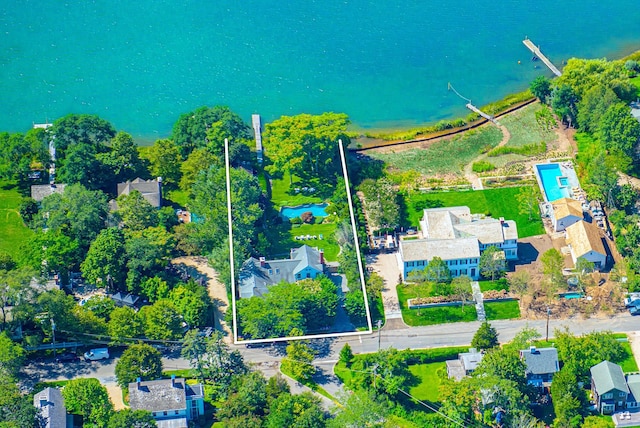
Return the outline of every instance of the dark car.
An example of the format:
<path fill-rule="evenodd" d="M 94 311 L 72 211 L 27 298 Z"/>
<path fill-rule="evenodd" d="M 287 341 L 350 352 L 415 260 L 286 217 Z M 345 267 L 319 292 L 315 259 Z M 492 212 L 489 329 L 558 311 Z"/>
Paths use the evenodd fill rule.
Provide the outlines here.
<path fill-rule="evenodd" d="M 631 315 L 640 315 L 640 307 L 636 306 L 633 306 L 629 308 L 629 311 Z"/>
<path fill-rule="evenodd" d="M 66 353 L 59 354 L 55 359 L 55 361 L 60 362 L 71 362 L 79 360 L 79 358 L 77 354 L 70 352 L 64 352 Z"/>

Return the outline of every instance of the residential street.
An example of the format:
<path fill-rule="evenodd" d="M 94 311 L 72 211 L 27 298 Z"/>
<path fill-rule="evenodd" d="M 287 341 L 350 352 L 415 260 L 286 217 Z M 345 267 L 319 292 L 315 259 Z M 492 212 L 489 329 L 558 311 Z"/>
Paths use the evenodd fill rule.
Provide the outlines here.
<path fill-rule="evenodd" d="M 416 348 L 427 348 L 468 345 L 480 324 L 479 322 L 444 324 L 422 327 L 415 327 L 386 331 L 382 329 L 380 333 L 380 348 L 394 347 L 398 349 Z M 80 377 L 96 377 L 102 380 L 112 380 L 118 356 L 114 355 L 107 361 L 69 363 L 65 364 L 50 362 L 32 362 L 25 367 L 24 371 L 31 383 Z M 633 338 L 640 329 L 640 317 L 632 317 L 627 312 L 612 318 L 594 318 L 585 320 L 580 318 L 564 320 L 550 319 L 549 332 L 552 337 L 554 329 L 568 327 L 572 333 L 579 335 L 596 330 L 606 330 L 629 333 Z M 320 351 L 315 361 L 316 365 L 323 367 L 325 372 L 332 373 L 325 368 L 336 362 L 340 349 L 348 342 L 355 353 L 368 353 L 378 351 L 378 333 L 355 337 L 310 341 L 319 347 Z M 546 320 L 498 320 L 490 323 L 498 330 L 500 342 L 509 342 L 523 328 L 528 326 L 536 329 L 544 338 L 546 329 Z M 241 352 L 247 362 L 255 363 L 260 367 L 267 367 L 266 363 L 280 361 L 284 353 L 284 348 L 249 348 L 231 345 Z M 163 359 L 165 369 L 180 369 L 190 367 L 185 359 L 170 356 Z"/>

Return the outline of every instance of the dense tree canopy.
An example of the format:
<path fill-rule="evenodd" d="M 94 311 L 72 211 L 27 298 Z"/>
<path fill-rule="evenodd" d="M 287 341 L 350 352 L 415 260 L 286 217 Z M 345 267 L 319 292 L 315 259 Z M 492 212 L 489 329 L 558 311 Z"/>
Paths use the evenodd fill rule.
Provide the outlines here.
<path fill-rule="evenodd" d="M 598 129 L 600 138 L 604 143 L 607 150 L 621 153 L 631 158 L 636 157 L 636 149 L 640 135 L 640 123 L 636 118 L 632 116 L 630 107 L 622 103 L 615 103 L 608 107 L 600 119 L 600 125 Z"/>
<path fill-rule="evenodd" d="M 180 170 L 182 159 L 178 146 L 172 140 L 166 139 L 159 139 L 151 146 L 141 151 L 141 155 L 145 160 L 149 162 L 149 171 L 153 177 L 162 177 L 164 183 L 170 187 L 174 187 L 178 185 L 181 177 L 181 170 Z"/>
<path fill-rule="evenodd" d="M 100 146 L 105 144 L 111 140 L 116 134 L 115 128 L 107 121 L 95 115 L 79 114 L 71 114 L 54 121 L 53 126 L 47 129 L 47 134 L 54 137 L 56 152 L 56 159 L 64 159 L 68 148 L 76 144 L 87 144 L 95 146 Z"/>
<path fill-rule="evenodd" d="M 294 174 L 305 179 L 315 177 L 334 182 L 336 173 L 340 171 L 340 164 L 338 150 L 338 139 L 342 139 L 346 146 L 349 142 L 346 132 L 346 128 L 349 122 L 347 115 L 336 113 L 324 113 L 320 115 L 301 114 L 296 116 L 284 116 L 266 126 L 264 144 L 271 164 L 265 168 L 272 174 L 285 173 Z"/>
<path fill-rule="evenodd" d="M 29 173 L 33 167 L 40 169 L 44 169 L 48 166 L 49 160 L 49 153 L 47 149 L 46 136 L 43 129 L 35 129 L 29 131 L 24 135 L 19 133 L 11 134 L 4 132 L 0 133 L 0 178 L 4 179 L 15 180 L 22 184 L 27 182 Z"/>
<path fill-rule="evenodd" d="M 108 228 L 102 230 L 91 245 L 84 261 L 81 266 L 81 270 L 84 278 L 90 283 L 106 288 L 111 287 L 113 292 L 113 287 L 120 289 L 124 286 L 126 277 L 126 256 L 124 239 L 124 235 L 118 228 Z"/>
<path fill-rule="evenodd" d="M 250 128 L 240 117 L 226 106 L 207 107 L 203 106 L 192 112 L 182 114 L 173 127 L 172 138 L 180 149 L 181 156 L 185 159 L 196 149 L 209 146 L 218 157 L 222 154 L 223 143 L 225 138 L 234 141 L 251 138 Z"/>
<path fill-rule="evenodd" d="M 96 378 L 80 378 L 69 381 L 62 390 L 62 394 L 64 398 L 64 403 L 69 413 L 81 415 L 83 417 L 84 427 L 90 427 L 101 428 L 106 427 L 113 411 L 113 405 L 110 400 L 106 389 Z"/>

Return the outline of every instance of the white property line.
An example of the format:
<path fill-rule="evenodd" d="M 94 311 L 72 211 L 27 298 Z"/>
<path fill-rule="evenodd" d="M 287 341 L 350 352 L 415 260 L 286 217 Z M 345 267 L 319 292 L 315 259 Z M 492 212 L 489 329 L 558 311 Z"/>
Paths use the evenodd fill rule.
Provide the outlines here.
<path fill-rule="evenodd" d="M 373 330 L 363 269 L 352 200 L 344 151 L 342 140 L 338 140 L 343 173 L 345 184 L 355 245 L 361 284 L 367 316 L 368 329 L 361 331 L 298 336 L 247 340 L 238 340 L 238 322 L 236 304 L 236 289 L 232 226 L 230 169 L 228 140 L 225 138 L 225 157 L 227 206 L 228 216 L 229 236 L 230 264 L 232 299 L 233 329 L 233 340 L 234 344 L 255 344 L 294 340 L 315 339 L 338 337 L 359 336 L 360 342 L 362 334 L 372 334 Z"/>
<path fill-rule="evenodd" d="M 227 206 L 228 216 L 228 224 L 230 259 L 230 272 L 231 278 L 232 300 L 232 312 L 234 324 L 233 332 L 234 338 L 234 343 L 238 343 L 236 324 L 237 325 L 236 301 L 235 292 L 235 267 L 234 262 L 233 239 L 232 221 L 231 200 L 230 177 L 229 149 L 228 144 L 228 140 L 226 137 L 224 141 L 225 153 L 226 185 Z"/>

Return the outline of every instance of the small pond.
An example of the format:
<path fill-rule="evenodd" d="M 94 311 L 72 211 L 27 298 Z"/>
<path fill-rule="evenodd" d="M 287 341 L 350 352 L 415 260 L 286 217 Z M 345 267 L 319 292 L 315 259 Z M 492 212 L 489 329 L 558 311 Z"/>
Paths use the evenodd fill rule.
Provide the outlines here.
<path fill-rule="evenodd" d="M 315 217 L 325 217 L 328 215 L 325 210 L 328 205 L 326 202 L 321 204 L 308 204 L 300 205 L 293 207 L 282 207 L 280 213 L 283 216 L 290 219 L 299 217 L 302 213 L 310 211 Z"/>

